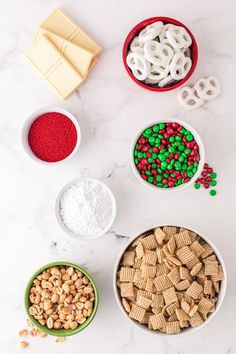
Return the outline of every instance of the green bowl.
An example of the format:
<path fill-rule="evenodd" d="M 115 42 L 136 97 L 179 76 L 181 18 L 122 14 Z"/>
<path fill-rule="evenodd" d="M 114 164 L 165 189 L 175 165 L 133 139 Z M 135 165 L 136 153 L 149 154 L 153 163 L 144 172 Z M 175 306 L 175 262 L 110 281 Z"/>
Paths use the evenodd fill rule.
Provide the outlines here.
<path fill-rule="evenodd" d="M 98 290 L 96 285 L 93 279 L 89 273 L 82 267 L 76 264 L 70 262 L 64 261 L 55 262 L 49 263 L 45 265 L 39 269 L 33 274 L 28 283 L 25 291 L 24 302 L 27 315 L 30 320 L 34 325 L 36 327 L 40 330 L 50 335 L 60 337 L 64 337 L 73 335 L 80 332 L 86 328 L 91 322 L 95 316 L 98 308 Z M 55 266 L 65 266 L 72 267 L 81 271 L 90 281 L 94 289 L 95 298 L 93 311 L 86 321 L 75 329 L 50 329 L 45 326 L 42 326 L 29 312 L 30 303 L 29 298 L 29 293 L 32 286 L 33 280 L 41 273 L 45 270 L 49 268 Z"/>

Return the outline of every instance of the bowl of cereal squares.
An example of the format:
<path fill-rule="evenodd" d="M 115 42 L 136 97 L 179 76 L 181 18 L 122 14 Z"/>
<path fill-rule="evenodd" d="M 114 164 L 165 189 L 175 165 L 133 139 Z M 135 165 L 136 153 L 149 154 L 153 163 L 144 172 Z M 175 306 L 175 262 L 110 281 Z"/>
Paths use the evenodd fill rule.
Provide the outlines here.
<path fill-rule="evenodd" d="M 133 81 L 140 86 L 151 91 L 163 92 L 175 89 L 186 82 L 192 75 L 196 67 L 198 60 L 198 49 L 196 41 L 190 30 L 182 23 L 174 19 L 166 17 L 153 17 L 145 20 L 136 25 L 129 33 L 126 38 L 123 47 L 123 60 L 124 66 L 128 74 Z"/>
<path fill-rule="evenodd" d="M 61 261 L 63 262 L 54 262 L 47 264 L 36 271 L 28 282 L 25 293 L 25 309 L 30 320 L 36 328 L 50 335 L 60 337 L 71 336 L 85 329 L 91 322 L 94 318 L 96 314 L 98 306 L 98 291 L 95 282 L 89 273 L 83 268 L 77 264 Z"/>
<path fill-rule="evenodd" d="M 147 332 L 163 336 L 169 334 L 179 336 L 192 333 L 204 327 L 215 315 L 221 307 L 226 291 L 226 274 L 224 262 L 219 252 L 214 244 L 204 236 L 192 230 L 177 226 L 160 226 L 148 230 L 132 239 L 119 256 L 114 269 L 113 285 L 116 299 L 123 314 L 134 324 Z"/>

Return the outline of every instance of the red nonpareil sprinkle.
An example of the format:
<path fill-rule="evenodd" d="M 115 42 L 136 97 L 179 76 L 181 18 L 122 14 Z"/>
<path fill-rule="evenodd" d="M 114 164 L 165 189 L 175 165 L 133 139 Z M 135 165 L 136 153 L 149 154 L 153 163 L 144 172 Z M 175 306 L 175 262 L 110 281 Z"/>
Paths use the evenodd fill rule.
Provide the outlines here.
<path fill-rule="evenodd" d="M 56 112 L 50 112 L 42 115 L 37 118 L 32 124 L 29 131 L 28 135 L 28 139 L 29 145 L 33 153 L 40 159 L 47 162 L 55 162 L 60 161 L 64 159 L 70 155 L 73 151 L 76 145 L 77 141 L 77 133 L 76 128 L 73 122 L 68 117 L 63 114 Z"/>

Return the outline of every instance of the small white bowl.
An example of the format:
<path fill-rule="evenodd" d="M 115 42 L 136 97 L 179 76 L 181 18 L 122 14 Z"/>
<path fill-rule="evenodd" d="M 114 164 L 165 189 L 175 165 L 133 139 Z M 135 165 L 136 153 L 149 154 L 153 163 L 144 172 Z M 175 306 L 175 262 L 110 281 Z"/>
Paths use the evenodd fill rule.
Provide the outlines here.
<path fill-rule="evenodd" d="M 198 231 L 194 230 L 190 227 L 174 225 L 167 225 L 172 226 L 182 227 L 192 231 L 197 234 L 206 242 L 212 247 L 223 269 L 225 279 L 221 283 L 220 292 L 218 296 L 218 300 L 216 304 L 216 310 L 208 316 L 207 320 L 203 322 L 203 324 L 197 327 L 191 328 L 191 327 L 183 329 L 183 331 L 179 333 L 170 335 L 163 333 L 159 331 L 154 331 L 150 330 L 144 325 L 139 324 L 138 322 L 130 318 L 124 308 L 121 302 L 119 292 L 116 284 L 117 280 L 117 274 L 120 262 L 125 251 L 138 236 L 152 229 L 158 227 L 162 227 L 168 224 L 158 226 L 160 225 L 152 227 L 145 231 L 138 234 L 139 235 L 132 238 L 128 243 L 122 250 L 118 257 L 114 268 L 113 277 L 113 287 L 116 300 L 121 311 L 124 315 L 127 320 L 128 320 L 134 325 L 145 332 L 154 336 L 171 337 L 175 338 L 183 336 L 194 333 L 206 326 L 215 316 L 221 307 L 224 300 L 226 294 L 227 284 L 227 276 L 225 264 L 221 255 L 219 251 L 213 242 L 206 237 L 201 235 Z"/>
<path fill-rule="evenodd" d="M 81 130 L 79 124 L 77 120 L 71 113 L 64 109 L 56 107 L 50 107 L 52 106 L 48 107 L 45 107 L 37 110 L 30 114 L 28 118 L 25 122 L 22 131 L 22 143 L 25 151 L 30 158 L 39 163 L 45 165 L 56 165 L 61 164 L 67 161 L 73 157 L 76 153 L 81 143 Z M 69 155 L 64 159 L 60 161 L 52 162 L 43 161 L 34 154 L 29 145 L 28 138 L 29 131 L 31 126 L 36 119 L 42 115 L 46 113 L 50 113 L 51 112 L 55 112 L 63 114 L 69 118 L 73 123 L 76 129 L 77 133 L 77 140 L 76 145 L 74 149 L 70 155 Z"/>
<path fill-rule="evenodd" d="M 136 134 L 136 136 L 133 143 L 132 143 L 130 156 L 131 166 L 134 173 L 140 182 L 146 186 L 148 186 L 154 190 L 156 190 L 162 192 L 168 192 L 180 190 L 192 185 L 201 174 L 205 161 L 205 151 L 203 143 L 199 135 L 195 129 L 194 129 L 188 124 L 180 120 L 173 118 L 169 118 L 171 119 L 164 119 L 156 121 L 151 124 L 149 124 Z M 197 171 L 193 177 L 189 180 L 189 182 L 170 188 L 162 188 L 147 182 L 141 176 L 138 171 L 134 162 L 134 154 L 133 156 L 135 146 L 140 136 L 144 130 L 156 124 L 165 123 L 170 123 L 168 122 L 174 123 L 174 122 L 178 123 L 191 132 L 195 140 L 199 146 L 199 149 L 200 159 Z"/>
<path fill-rule="evenodd" d="M 116 215 L 117 208 L 116 205 L 116 201 L 113 194 L 106 184 L 105 184 L 99 180 L 92 178 L 78 178 L 66 184 L 60 191 L 56 200 L 55 207 L 55 212 L 58 223 L 64 232 L 68 235 L 78 240 L 86 241 L 98 238 L 108 232 L 112 225 L 115 219 Z M 105 188 L 109 195 L 111 201 L 112 207 L 112 214 L 110 222 L 108 224 L 104 230 L 100 233 L 93 235 L 88 236 L 86 235 L 79 235 L 74 233 L 66 227 L 66 226 L 63 222 L 60 213 L 60 204 L 62 196 L 67 189 L 74 184 L 75 184 L 82 181 L 82 180 L 93 181 L 97 181 L 95 182 L 99 184 L 104 188 Z"/>

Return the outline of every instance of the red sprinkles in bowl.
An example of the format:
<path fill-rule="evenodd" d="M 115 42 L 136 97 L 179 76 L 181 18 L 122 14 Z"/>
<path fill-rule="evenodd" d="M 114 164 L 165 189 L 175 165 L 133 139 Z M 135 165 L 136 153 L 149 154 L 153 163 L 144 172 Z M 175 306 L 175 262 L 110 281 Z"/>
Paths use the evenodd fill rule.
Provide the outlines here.
<path fill-rule="evenodd" d="M 194 177 L 198 169 L 200 158 L 199 147 L 192 133 L 177 122 L 163 122 L 149 127 L 144 130 L 138 139 L 134 149 L 134 162 L 137 169 L 143 179 L 149 183 L 161 188 L 172 188 L 188 182 Z"/>
<path fill-rule="evenodd" d="M 32 124 L 29 130 L 28 137 L 29 145 L 31 149 L 35 156 L 44 161 L 49 162 L 57 162 L 65 159 L 72 153 L 75 148 L 77 141 L 77 133 L 76 128 L 73 122 L 66 115 L 56 112 L 50 112 L 42 115 L 37 118 Z"/>

